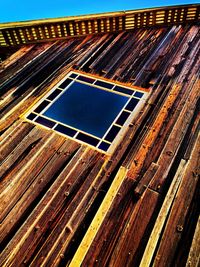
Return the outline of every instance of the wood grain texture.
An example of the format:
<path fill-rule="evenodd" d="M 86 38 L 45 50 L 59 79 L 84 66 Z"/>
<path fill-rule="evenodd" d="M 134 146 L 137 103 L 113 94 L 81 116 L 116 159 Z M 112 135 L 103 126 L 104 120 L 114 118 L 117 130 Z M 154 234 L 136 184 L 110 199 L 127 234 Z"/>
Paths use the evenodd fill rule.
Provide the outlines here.
<path fill-rule="evenodd" d="M 64 40 L 24 46 L 3 62 L 0 69 L 1 93 L 0 156 L 0 266 L 66 266 L 70 265 L 77 266 L 135 266 L 153 264 L 157 266 L 182 266 L 191 264 L 195 265 L 198 260 L 197 253 L 198 206 L 199 182 L 199 137 L 200 117 L 199 113 L 200 63 L 200 29 L 198 24 L 188 24 L 142 28 L 126 31 L 76 37 Z M 116 139 L 116 147 L 111 156 L 107 155 L 52 131 L 26 121 L 23 115 L 26 110 L 40 99 L 73 69 L 120 84 L 142 87 L 148 95 L 140 110 L 128 125 L 122 137 Z M 62 33 L 69 32 L 73 28 L 74 34 L 92 33 L 97 28 L 107 29 L 109 25 L 104 17 L 102 21 L 86 22 L 84 28 L 80 21 L 70 25 L 62 24 Z M 132 14 L 127 21 L 117 17 L 110 18 L 113 29 L 120 29 L 123 23 L 131 27 Z M 187 15 L 183 9 L 170 14 L 172 20 Z M 126 170 L 120 185 L 113 189 L 119 178 L 118 174 L 121 169 Z M 145 21 L 145 17 L 138 15 L 133 17 L 139 26 Z M 53 33 L 59 38 L 59 27 L 54 25 L 49 37 Z M 157 18 L 145 15 L 148 26 Z M 27 40 L 34 34 L 29 29 L 26 33 Z M 46 34 L 45 28 L 41 28 L 42 35 Z M 94 220 L 98 226 L 93 228 Z M 82 244 L 87 240 L 87 247 Z M 81 251 L 80 257 L 75 256 Z M 105 201 L 109 198 L 109 204 Z"/>

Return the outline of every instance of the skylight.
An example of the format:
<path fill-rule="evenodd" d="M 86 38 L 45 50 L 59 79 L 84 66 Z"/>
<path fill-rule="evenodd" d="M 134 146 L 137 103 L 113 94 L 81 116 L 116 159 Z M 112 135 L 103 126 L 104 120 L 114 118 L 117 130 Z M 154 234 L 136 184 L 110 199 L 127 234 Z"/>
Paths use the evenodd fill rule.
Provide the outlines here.
<path fill-rule="evenodd" d="M 128 87 L 110 82 L 87 75 L 74 72 L 71 72 L 59 83 L 25 115 L 27 119 L 51 129 L 61 134 L 63 134 L 80 142 L 86 143 L 100 150 L 110 153 L 112 152 L 114 140 L 122 135 L 124 131 L 124 125 L 130 123 L 135 113 L 144 101 L 147 93 L 139 90 L 132 87 Z"/>

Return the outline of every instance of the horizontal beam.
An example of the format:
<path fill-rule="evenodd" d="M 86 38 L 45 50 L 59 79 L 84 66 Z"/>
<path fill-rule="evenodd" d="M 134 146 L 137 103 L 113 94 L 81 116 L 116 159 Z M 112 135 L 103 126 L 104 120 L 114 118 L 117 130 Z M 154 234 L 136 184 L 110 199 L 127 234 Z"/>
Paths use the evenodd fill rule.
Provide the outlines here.
<path fill-rule="evenodd" d="M 200 21 L 200 4 L 195 4 L 191 5 L 185 5 L 157 8 L 138 10 L 113 12 L 98 14 L 79 16 L 66 17 L 62 18 L 48 19 L 28 21 L 23 22 L 5 23 L 0 24 L 0 47 L 14 46 L 45 41 L 60 40 L 70 37 L 74 37 L 92 34 L 126 31 L 132 30 L 136 28 L 142 28 L 156 26 L 167 26 L 192 23 Z"/>

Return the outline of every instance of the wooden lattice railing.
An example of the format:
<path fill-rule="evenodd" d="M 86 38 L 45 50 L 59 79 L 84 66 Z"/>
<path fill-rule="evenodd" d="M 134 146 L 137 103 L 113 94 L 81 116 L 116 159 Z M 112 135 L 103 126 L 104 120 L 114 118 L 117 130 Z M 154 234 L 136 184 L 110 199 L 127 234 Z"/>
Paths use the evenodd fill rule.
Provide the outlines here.
<path fill-rule="evenodd" d="M 108 13 L 73 17 L 39 20 L 23 22 L 11 23 L 6 23 L 0 24 L 0 47 L 3 47 L 45 41 L 63 39 L 67 37 L 78 36 L 90 34 L 106 33 L 111 32 L 117 32 L 127 30 L 132 30 L 136 28 L 155 26 L 168 26 L 176 24 L 185 24 L 200 21 L 200 4 L 195 4 L 193 5 L 187 5 L 168 7 L 130 11 L 125 11 Z"/>

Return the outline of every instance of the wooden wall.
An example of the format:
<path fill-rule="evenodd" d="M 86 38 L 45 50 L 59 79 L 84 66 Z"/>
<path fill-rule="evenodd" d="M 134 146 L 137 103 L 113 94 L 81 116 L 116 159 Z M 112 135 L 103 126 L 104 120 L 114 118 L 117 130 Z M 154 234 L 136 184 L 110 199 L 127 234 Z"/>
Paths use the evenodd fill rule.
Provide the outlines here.
<path fill-rule="evenodd" d="M 156 266 L 197 266 L 199 258 L 197 232 L 199 228 L 198 215 L 199 179 L 199 142 L 200 34 L 199 25 L 188 25 L 184 26 L 159 27 L 148 29 L 136 29 L 131 32 L 111 33 L 93 36 L 74 38 L 63 41 L 26 45 L 0 64 L 0 113 L 1 121 L 0 130 L 1 134 L 0 159 L 0 237 L 1 247 L 0 266 L 89 266 L 148 266 L 152 263 Z M 148 88 L 150 92 L 149 97 L 141 111 L 127 129 L 123 142 L 119 143 L 114 153 L 109 157 L 86 146 L 77 143 L 52 132 L 25 121 L 21 115 L 35 101 L 67 74 L 72 68 L 122 82 Z"/>

